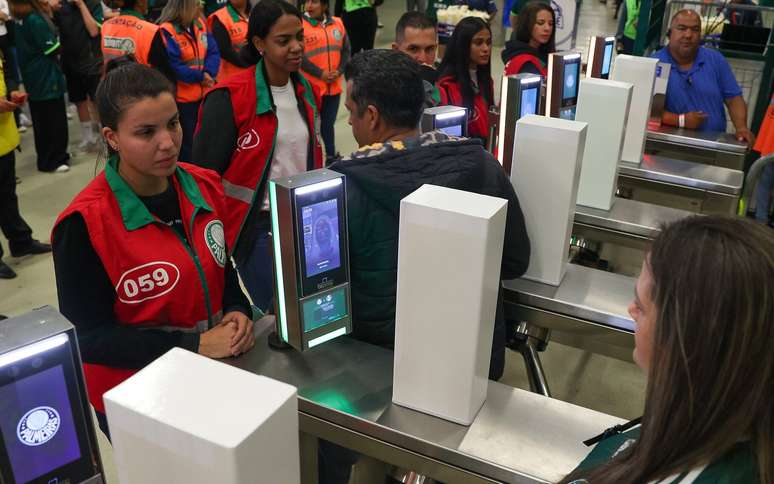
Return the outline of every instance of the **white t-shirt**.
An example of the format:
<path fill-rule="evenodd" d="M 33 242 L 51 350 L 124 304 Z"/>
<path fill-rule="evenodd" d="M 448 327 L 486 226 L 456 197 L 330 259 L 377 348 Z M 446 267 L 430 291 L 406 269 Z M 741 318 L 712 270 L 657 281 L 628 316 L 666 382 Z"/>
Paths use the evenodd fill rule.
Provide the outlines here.
<path fill-rule="evenodd" d="M 290 79 L 284 87 L 270 86 L 278 120 L 278 126 L 274 151 L 271 163 L 269 178 L 288 177 L 303 172 L 307 170 L 307 162 L 309 139 L 308 127 L 300 113 L 292 81 Z M 263 201 L 262 210 L 269 211 L 268 189 Z"/>
<path fill-rule="evenodd" d="M 1 11 L 8 16 L 10 16 L 10 12 L 9 7 L 7 0 L 0 0 L 0 11 Z M 0 21 L 0 36 L 3 36 L 7 35 L 7 28 L 4 21 Z"/>

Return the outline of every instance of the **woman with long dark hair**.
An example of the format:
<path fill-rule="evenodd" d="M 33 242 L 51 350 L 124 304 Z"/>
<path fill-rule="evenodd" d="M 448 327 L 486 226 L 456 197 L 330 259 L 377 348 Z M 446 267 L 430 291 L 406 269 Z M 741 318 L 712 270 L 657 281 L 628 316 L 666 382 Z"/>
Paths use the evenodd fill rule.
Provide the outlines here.
<path fill-rule="evenodd" d="M 635 288 L 635 299 L 628 309 L 635 322 L 635 341 L 634 360 L 648 375 L 644 413 L 640 424 L 624 433 L 602 438 L 590 455 L 563 483 L 615 483 L 619 484 L 666 483 L 698 484 L 723 483 L 774 484 L 774 354 L 771 350 L 774 331 L 774 233 L 769 228 L 749 220 L 714 216 L 685 218 L 665 228 L 653 243 Z"/>
<path fill-rule="evenodd" d="M 546 76 L 547 72 L 548 54 L 555 52 L 555 14 L 551 6 L 539 1 L 527 3 L 523 10 L 519 13 L 512 37 L 506 44 L 501 56 L 505 67 L 504 76 L 525 73 Z"/>
<path fill-rule="evenodd" d="M 469 17 L 461 20 L 455 28 L 439 68 L 439 78 L 437 84 L 441 100 L 440 105 L 452 105 L 466 107 L 469 113 L 468 126 L 468 137 L 479 138 L 486 142 L 489 132 L 488 112 L 493 103 L 493 81 L 491 75 L 492 36 L 490 27 L 484 20 L 474 17 Z"/>
<path fill-rule="evenodd" d="M 194 162 L 221 174 L 227 200 L 226 237 L 238 270 L 254 304 L 264 311 L 270 306 L 273 295 L 273 269 L 268 236 L 270 225 L 268 193 L 268 179 L 290 176 L 322 166 L 322 149 L 317 139 L 318 102 L 309 83 L 299 71 L 304 56 L 304 33 L 301 14 L 296 7 L 282 0 L 263 0 L 252 8 L 248 20 L 247 43 L 243 55 L 251 67 L 226 79 L 207 94 L 203 102 L 194 147 Z"/>

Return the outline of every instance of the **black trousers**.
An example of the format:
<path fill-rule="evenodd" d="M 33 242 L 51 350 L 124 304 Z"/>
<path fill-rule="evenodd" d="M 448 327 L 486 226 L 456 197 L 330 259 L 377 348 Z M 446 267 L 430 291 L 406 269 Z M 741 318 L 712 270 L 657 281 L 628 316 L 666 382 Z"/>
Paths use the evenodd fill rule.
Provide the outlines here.
<path fill-rule="evenodd" d="M 351 54 L 353 55 L 363 50 L 370 50 L 374 48 L 375 35 L 378 27 L 378 21 L 376 9 L 372 7 L 368 7 L 348 12 L 343 12 L 342 19 L 351 43 Z"/>
<path fill-rule="evenodd" d="M 8 241 L 13 252 L 16 248 L 21 249 L 32 241 L 32 230 L 23 219 L 20 214 L 16 192 L 15 167 L 15 155 L 13 151 L 0 157 L 0 229 Z M 0 260 L 3 256 L 3 251 L 2 244 L 0 244 Z"/>
<path fill-rule="evenodd" d="M 52 99 L 54 100 L 36 101 L 29 100 L 29 106 L 33 125 L 34 141 L 37 157 L 37 169 L 44 172 L 53 171 L 61 165 L 67 164 L 69 160 L 68 147 L 68 128 L 64 98 Z"/>

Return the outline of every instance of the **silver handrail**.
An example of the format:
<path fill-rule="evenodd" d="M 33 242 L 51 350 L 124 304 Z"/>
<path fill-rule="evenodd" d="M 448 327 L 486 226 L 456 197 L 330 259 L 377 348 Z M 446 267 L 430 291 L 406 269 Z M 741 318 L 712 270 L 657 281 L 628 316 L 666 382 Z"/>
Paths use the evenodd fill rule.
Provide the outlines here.
<path fill-rule="evenodd" d="M 751 166 L 746 176 L 742 195 L 739 200 L 738 211 L 738 216 L 745 216 L 750 200 L 754 195 L 756 186 L 764 167 L 770 163 L 774 163 L 774 153 L 771 153 L 756 160 Z"/>

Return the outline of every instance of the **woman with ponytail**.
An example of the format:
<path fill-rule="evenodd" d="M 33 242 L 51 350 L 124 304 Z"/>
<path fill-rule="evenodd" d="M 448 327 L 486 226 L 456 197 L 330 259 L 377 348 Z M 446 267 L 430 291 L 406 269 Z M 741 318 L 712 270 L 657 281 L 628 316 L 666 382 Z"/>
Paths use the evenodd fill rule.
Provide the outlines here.
<path fill-rule="evenodd" d="M 109 434 L 102 395 L 175 346 L 213 358 L 233 357 L 250 350 L 254 344 L 250 306 L 239 285 L 224 238 L 226 214 L 222 186 L 216 173 L 178 161 L 182 134 L 173 86 L 158 70 L 118 57 L 107 64 L 108 73 L 97 89 L 96 103 L 109 156 L 105 169 L 80 192 L 58 218 L 53 231 L 54 262 L 60 311 L 76 326 L 89 397 L 104 433 Z"/>

